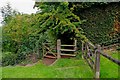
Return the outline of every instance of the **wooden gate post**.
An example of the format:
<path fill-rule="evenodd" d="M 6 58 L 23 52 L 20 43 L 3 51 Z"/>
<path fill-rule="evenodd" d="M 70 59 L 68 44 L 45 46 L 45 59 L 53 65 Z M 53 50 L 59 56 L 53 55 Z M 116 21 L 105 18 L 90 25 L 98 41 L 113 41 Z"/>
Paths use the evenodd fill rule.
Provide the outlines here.
<path fill-rule="evenodd" d="M 47 52 L 45 52 L 45 46 L 43 42 L 42 44 L 43 48 L 42 46 L 43 53 L 42 52 L 42 57 L 43 59 L 45 55 L 43 55 Z"/>
<path fill-rule="evenodd" d="M 58 59 L 61 58 L 61 54 L 60 56 L 61 52 L 61 40 L 59 38 L 57 41 L 57 57 Z"/>
<path fill-rule="evenodd" d="M 84 59 L 84 42 L 82 42 L 82 59 Z"/>
<path fill-rule="evenodd" d="M 101 49 L 100 45 L 95 46 L 97 47 L 96 53 L 95 64 L 95 78 L 99 78 L 100 76 L 100 52 L 99 52 Z"/>
<path fill-rule="evenodd" d="M 77 48 L 77 40 L 75 40 L 74 45 L 75 45 L 74 49 L 76 52 Z"/>

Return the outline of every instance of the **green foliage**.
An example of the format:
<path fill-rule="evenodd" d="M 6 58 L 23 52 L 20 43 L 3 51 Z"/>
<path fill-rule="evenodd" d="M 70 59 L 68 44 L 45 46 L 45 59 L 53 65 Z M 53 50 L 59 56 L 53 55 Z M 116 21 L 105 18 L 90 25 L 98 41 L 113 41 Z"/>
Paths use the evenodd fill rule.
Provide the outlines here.
<path fill-rule="evenodd" d="M 26 55 L 33 53 L 37 53 L 39 56 L 43 56 L 41 55 L 42 51 L 42 43 L 45 42 L 51 42 L 55 45 L 54 46 L 56 45 L 56 40 L 58 39 L 62 39 L 63 43 L 67 43 L 72 44 L 73 41 L 71 40 L 77 39 L 78 41 L 79 49 L 81 46 L 81 41 L 87 41 L 88 39 L 94 43 L 100 43 L 108 40 L 112 38 L 108 35 L 112 30 L 113 32 L 112 27 L 114 20 L 116 11 L 120 12 L 119 11 L 119 6 L 117 5 L 115 5 L 109 9 L 109 5 L 107 8 L 106 5 L 104 4 L 108 4 L 106 3 L 78 3 L 60 2 L 56 2 L 50 3 L 44 2 L 40 2 L 38 6 L 37 6 L 40 12 L 37 12 L 39 13 L 29 15 L 25 14 L 21 14 L 11 15 L 11 17 L 7 23 L 3 27 L 3 42 L 2 44 L 3 48 L 3 52 L 11 52 L 11 56 L 16 53 L 18 62 L 20 62 L 26 58 Z M 103 8 L 102 6 L 102 9 L 99 8 L 101 5 L 105 5 Z M 100 6 L 96 8 L 93 8 L 95 5 Z M 105 11 L 104 8 L 104 7 L 105 7 Z M 87 35 L 87 39 L 86 37 Z"/>
<path fill-rule="evenodd" d="M 3 45 L 2 43 L 3 49 L 2 47 L 4 53 L 5 52 L 11 52 L 11 54 L 16 54 L 17 56 L 17 61 L 19 62 L 25 59 L 26 57 L 26 55 L 33 53 L 38 53 L 39 56 L 39 50 L 41 55 L 42 51 L 42 42 L 46 41 L 47 36 L 45 35 L 47 34 L 38 33 L 38 32 L 40 28 L 38 26 L 34 25 L 36 22 L 35 23 L 36 17 L 35 15 L 15 15 L 17 16 L 13 17 L 9 23 L 3 26 L 3 35 L 2 40 L 3 38 Z M 11 65 L 11 63 L 5 64 L 3 62 L 3 65 Z M 11 58 L 13 56 L 7 56 Z M 5 59 L 4 57 L 3 59 Z"/>
<path fill-rule="evenodd" d="M 91 4 L 93 4 L 90 7 L 86 8 L 81 8 L 79 5 L 76 9 L 75 11 L 74 9 L 74 13 L 81 17 L 81 19 L 85 19 L 86 21 L 85 23 L 81 24 L 82 30 L 83 28 L 84 33 L 89 40 L 94 43 L 98 44 L 103 43 L 107 41 L 110 42 L 111 40 L 112 39 L 113 39 L 119 36 L 120 35 L 115 34 L 114 31 L 115 33 L 114 28 L 114 22 L 116 14 L 116 13 L 120 13 L 120 8 L 119 3 L 110 3 L 104 4 L 96 3 L 94 4 L 90 3 Z M 107 44 L 103 44 L 105 45 L 109 44 L 108 42 Z M 115 41 L 111 42 L 111 43 L 115 43 L 113 42 Z M 78 5 L 80 4 L 78 3 L 77 3 Z M 89 3 L 87 3 L 85 4 L 89 4 Z"/>
<path fill-rule="evenodd" d="M 10 53 L 12 52 L 5 52 L 7 53 L 3 53 L 2 56 L 2 66 L 11 65 L 13 65 L 17 63 L 16 61 L 17 57 L 17 55 L 15 54 Z"/>
<path fill-rule="evenodd" d="M 9 47 L 12 47 L 10 51 L 13 52 L 14 52 L 18 49 L 19 49 L 20 46 L 15 46 L 17 45 L 21 45 L 23 40 L 26 38 L 28 38 L 29 34 L 33 33 L 29 30 L 31 29 L 27 29 L 30 28 L 27 26 L 29 26 L 28 22 L 31 22 L 26 19 L 26 21 L 24 15 L 23 17 L 19 15 L 17 16 L 12 18 L 10 22 L 6 25 L 3 27 L 3 52 L 5 48 L 6 49 L 9 49 Z"/>
<path fill-rule="evenodd" d="M 62 43 L 67 44 L 73 44 L 73 40 L 76 39 L 79 41 L 77 42 L 86 41 L 88 40 L 84 34 L 83 30 L 80 26 L 81 23 L 82 25 L 85 21 L 86 20 L 81 20 L 80 17 L 79 17 L 72 12 L 72 10 L 70 10 L 69 5 L 71 5 L 67 2 L 54 2 L 50 3 L 44 2 L 39 2 L 37 8 L 38 6 L 38 10 L 39 8 L 41 12 L 35 15 L 39 18 L 37 18 L 38 22 L 38 23 L 34 25 L 41 27 L 40 28 L 39 33 L 44 33 L 45 31 L 48 35 L 50 43 L 51 41 L 55 46 L 56 44 L 57 39 L 61 39 L 62 41 Z"/>

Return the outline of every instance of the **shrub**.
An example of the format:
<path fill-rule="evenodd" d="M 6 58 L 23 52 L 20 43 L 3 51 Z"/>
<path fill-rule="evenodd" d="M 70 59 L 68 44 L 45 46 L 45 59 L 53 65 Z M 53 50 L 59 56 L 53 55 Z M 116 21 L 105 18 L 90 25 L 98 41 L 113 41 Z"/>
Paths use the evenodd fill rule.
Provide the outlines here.
<path fill-rule="evenodd" d="M 2 56 L 2 66 L 4 66 L 13 65 L 17 63 L 16 61 L 17 59 L 17 55 L 15 54 L 10 53 L 12 52 L 4 52 Z"/>

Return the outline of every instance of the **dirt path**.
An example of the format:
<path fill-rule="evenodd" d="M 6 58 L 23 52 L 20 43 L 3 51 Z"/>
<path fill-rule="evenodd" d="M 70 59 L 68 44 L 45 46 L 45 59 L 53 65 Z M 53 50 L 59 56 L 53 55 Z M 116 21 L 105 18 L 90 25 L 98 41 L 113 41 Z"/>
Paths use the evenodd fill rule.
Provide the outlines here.
<path fill-rule="evenodd" d="M 54 64 L 57 60 L 58 59 L 50 58 L 46 58 L 44 57 L 42 61 L 43 63 L 44 64 L 49 66 L 50 65 Z M 73 58 L 69 56 L 63 56 L 62 54 L 61 58 Z"/>
<path fill-rule="evenodd" d="M 44 63 L 42 64 L 49 65 L 50 65 L 54 63 L 57 59 L 45 58 L 43 58 L 42 62 Z"/>

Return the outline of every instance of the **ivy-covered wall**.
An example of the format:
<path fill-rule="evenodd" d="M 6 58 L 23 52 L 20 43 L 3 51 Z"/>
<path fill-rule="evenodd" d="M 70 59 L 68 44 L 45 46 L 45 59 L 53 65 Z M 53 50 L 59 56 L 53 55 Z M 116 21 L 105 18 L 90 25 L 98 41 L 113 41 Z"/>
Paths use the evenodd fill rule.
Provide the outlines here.
<path fill-rule="evenodd" d="M 78 12 L 76 14 L 80 16 L 81 19 L 85 19 L 87 21 L 84 24 L 80 25 L 84 31 L 86 33 L 84 33 L 87 37 L 88 39 L 94 43 L 103 43 L 112 39 L 113 38 L 115 38 L 115 36 L 113 36 L 115 31 L 114 30 L 114 25 L 116 16 L 120 17 L 120 3 L 110 3 L 106 4 L 103 4 L 93 5 L 90 7 L 85 9 L 84 7 L 84 9 L 80 8 Z M 119 25 L 118 27 L 120 27 Z"/>

